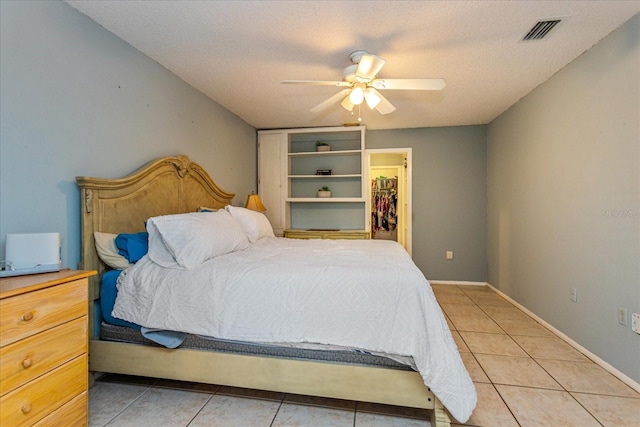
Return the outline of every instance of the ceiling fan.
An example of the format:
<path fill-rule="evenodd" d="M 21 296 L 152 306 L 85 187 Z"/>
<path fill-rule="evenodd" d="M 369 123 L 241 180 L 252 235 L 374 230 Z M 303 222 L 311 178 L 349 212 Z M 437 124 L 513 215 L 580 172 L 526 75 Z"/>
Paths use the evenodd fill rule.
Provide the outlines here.
<path fill-rule="evenodd" d="M 350 53 L 350 59 L 353 65 L 344 68 L 342 81 L 289 80 L 282 81 L 281 83 L 288 84 L 326 85 L 346 88 L 329 98 L 311 109 L 311 113 L 321 112 L 341 100 L 341 106 L 352 113 L 355 106 L 360 106 L 364 101 L 371 109 L 375 109 L 382 115 L 392 113 L 396 109 L 378 90 L 442 90 L 445 86 L 445 80 L 440 78 L 430 79 L 381 79 L 376 76 L 386 62 L 383 58 L 362 50 Z"/>

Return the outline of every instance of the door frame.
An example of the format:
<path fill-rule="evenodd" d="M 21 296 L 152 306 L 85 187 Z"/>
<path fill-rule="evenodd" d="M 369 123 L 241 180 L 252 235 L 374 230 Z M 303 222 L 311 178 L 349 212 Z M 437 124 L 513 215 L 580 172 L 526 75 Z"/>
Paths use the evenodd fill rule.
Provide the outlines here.
<path fill-rule="evenodd" d="M 382 149 L 365 149 L 366 167 L 364 174 L 367 183 L 366 208 L 368 213 L 367 222 L 367 228 L 371 231 L 371 214 L 371 178 L 370 174 L 371 168 L 371 154 L 403 154 L 406 158 L 406 177 L 407 181 L 406 196 L 406 225 L 407 229 L 406 242 L 406 251 L 412 256 L 412 218 L 413 214 L 412 203 L 412 148 L 386 148 Z"/>

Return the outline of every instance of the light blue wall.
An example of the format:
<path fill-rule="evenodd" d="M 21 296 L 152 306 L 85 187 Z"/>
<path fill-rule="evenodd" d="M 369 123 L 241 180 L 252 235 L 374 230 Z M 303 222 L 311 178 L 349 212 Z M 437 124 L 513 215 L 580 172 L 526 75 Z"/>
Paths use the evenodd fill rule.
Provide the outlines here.
<path fill-rule="evenodd" d="M 185 154 L 205 167 L 222 189 L 237 194 L 233 204 L 243 204 L 247 194 L 256 189 L 256 130 L 135 49 L 68 5 L 58 1 L 0 1 L 0 246 L 3 252 L 6 233 L 60 231 L 63 241 L 63 265 L 74 269 L 78 265 L 80 253 L 79 194 L 74 180 L 76 176 L 121 177 L 156 157 Z"/>
<path fill-rule="evenodd" d="M 640 381 L 640 337 L 617 321 L 618 306 L 627 307 L 629 314 L 640 311 L 640 14 L 571 63 L 491 123 L 488 128 L 488 237 L 489 282 L 497 287 L 579 343 L 636 381 Z M 571 287 L 577 288 L 578 303 L 570 302 Z"/>
<path fill-rule="evenodd" d="M 412 201 L 413 205 L 412 220 L 412 256 L 415 262 L 429 280 L 487 282 L 486 229 L 486 125 L 472 126 L 379 130 L 368 130 L 366 136 L 366 149 L 389 148 L 412 148 Z M 454 260 L 445 260 L 446 250 L 454 250 Z"/>

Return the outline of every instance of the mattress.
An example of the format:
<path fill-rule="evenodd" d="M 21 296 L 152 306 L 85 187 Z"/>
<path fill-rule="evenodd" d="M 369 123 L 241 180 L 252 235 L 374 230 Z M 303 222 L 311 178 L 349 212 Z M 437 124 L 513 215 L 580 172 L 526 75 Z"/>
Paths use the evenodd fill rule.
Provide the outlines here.
<path fill-rule="evenodd" d="M 254 355 L 281 358 L 318 361 L 334 363 L 371 366 L 404 370 L 413 370 L 410 366 L 386 357 L 370 354 L 361 351 L 332 349 L 324 350 L 270 345 L 257 343 L 234 341 L 203 337 L 189 333 L 180 347 L 185 348 L 246 355 Z M 103 322 L 101 326 L 100 340 L 159 346 L 161 345 L 144 337 L 139 330 L 123 326 L 114 325 Z"/>
<path fill-rule="evenodd" d="M 167 346 L 167 342 L 173 342 L 180 341 L 179 347 L 185 348 L 241 354 L 340 363 L 380 367 L 404 370 L 416 370 L 412 358 L 405 356 L 377 354 L 357 349 L 347 349 L 324 345 L 302 345 L 298 344 L 274 345 L 263 343 L 235 341 L 184 333 L 184 338 L 175 339 L 176 335 L 167 330 L 171 337 L 164 337 L 162 333 L 145 334 L 146 330 L 139 325 L 113 317 L 112 313 L 117 295 L 117 279 L 122 272 L 121 270 L 110 270 L 103 274 L 101 280 L 101 297 L 98 301 L 102 316 L 96 323 L 99 327 L 98 334 L 101 340 L 148 345 Z"/>

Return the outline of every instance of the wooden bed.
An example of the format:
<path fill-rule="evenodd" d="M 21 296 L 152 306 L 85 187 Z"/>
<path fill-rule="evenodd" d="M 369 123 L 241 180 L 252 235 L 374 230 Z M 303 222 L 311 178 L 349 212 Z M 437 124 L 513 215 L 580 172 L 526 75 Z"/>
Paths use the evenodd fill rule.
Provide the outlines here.
<path fill-rule="evenodd" d="M 89 372 L 116 373 L 223 385 L 419 408 L 430 409 L 432 426 L 443 427 L 450 425 L 450 420 L 442 404 L 424 384 L 419 372 L 385 368 L 234 354 L 190 349 L 169 349 L 161 347 L 117 342 L 101 341 L 94 323 L 94 300 L 99 299 L 99 276 L 109 268 L 98 257 L 95 247 L 93 232 L 119 233 L 144 231 L 144 223 L 150 217 L 161 215 L 194 212 L 200 207 L 220 208 L 230 204 L 235 194 L 225 192 L 216 185 L 204 169 L 184 155 L 157 159 L 125 177 L 117 179 L 106 179 L 87 177 L 76 177 L 81 193 L 82 260 L 79 269 L 98 271 L 99 275 L 90 278 L 89 302 Z"/>

